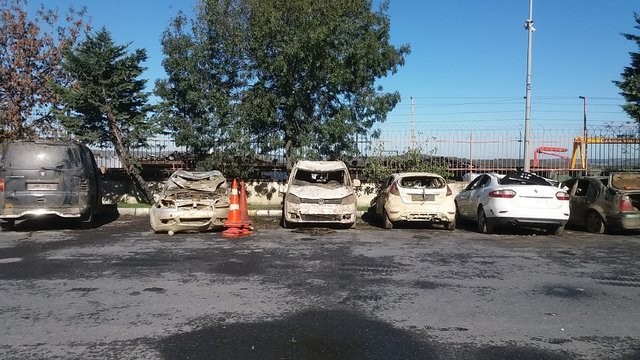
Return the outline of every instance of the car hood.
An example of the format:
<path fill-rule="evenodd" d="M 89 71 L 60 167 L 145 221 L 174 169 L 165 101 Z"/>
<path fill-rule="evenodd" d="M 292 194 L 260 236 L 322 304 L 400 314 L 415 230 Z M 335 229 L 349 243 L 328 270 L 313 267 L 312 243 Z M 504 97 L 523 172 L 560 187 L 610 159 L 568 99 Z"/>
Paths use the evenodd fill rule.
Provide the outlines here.
<path fill-rule="evenodd" d="M 289 186 L 288 192 L 301 198 L 314 199 L 319 199 L 342 198 L 347 196 L 353 194 L 353 190 L 351 188 L 341 185 L 322 184 L 304 185 L 295 185 L 293 184 Z"/>

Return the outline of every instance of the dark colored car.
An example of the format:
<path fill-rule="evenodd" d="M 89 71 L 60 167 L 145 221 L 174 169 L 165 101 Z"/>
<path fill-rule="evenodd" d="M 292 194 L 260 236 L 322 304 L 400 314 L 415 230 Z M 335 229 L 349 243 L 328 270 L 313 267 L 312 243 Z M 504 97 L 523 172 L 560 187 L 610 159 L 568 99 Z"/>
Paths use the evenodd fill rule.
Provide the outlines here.
<path fill-rule="evenodd" d="M 42 215 L 55 215 L 67 218 L 75 218 L 85 223 L 91 223 L 101 203 L 99 172 L 93 154 L 89 148 L 77 141 L 6 141 L 3 145 L 0 161 L 0 213 L 1 225 L 6 228 L 12 228 L 15 221 Z"/>
<path fill-rule="evenodd" d="M 628 230 L 640 230 L 640 172 L 613 172 L 606 176 L 586 176 L 574 178 L 562 182 L 562 186 L 567 188 L 570 195 L 570 216 L 568 224 L 572 226 L 584 228 L 586 231 L 594 233 L 617 232 Z"/>

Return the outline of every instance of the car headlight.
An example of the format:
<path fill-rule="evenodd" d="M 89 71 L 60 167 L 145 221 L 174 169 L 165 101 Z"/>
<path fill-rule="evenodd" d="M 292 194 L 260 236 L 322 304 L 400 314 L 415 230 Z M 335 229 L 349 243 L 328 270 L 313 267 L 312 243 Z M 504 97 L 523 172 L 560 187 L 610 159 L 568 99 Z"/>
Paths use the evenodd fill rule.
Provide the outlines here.
<path fill-rule="evenodd" d="M 343 205 L 347 205 L 356 203 L 356 198 L 355 194 L 352 194 L 348 196 L 343 198 L 341 204 Z"/>
<path fill-rule="evenodd" d="M 287 193 L 285 200 L 287 202 L 295 204 L 300 204 L 301 202 L 300 198 L 295 195 L 291 194 L 292 193 Z"/>

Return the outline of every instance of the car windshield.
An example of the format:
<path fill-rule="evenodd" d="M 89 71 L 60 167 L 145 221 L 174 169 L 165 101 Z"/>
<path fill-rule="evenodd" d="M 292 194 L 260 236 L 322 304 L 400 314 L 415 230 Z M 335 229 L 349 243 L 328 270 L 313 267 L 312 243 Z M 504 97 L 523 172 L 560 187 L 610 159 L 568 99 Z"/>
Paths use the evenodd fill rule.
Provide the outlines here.
<path fill-rule="evenodd" d="M 39 143 L 15 143 L 8 147 L 2 160 L 6 167 L 19 169 L 51 168 L 56 169 L 75 168 L 80 167 L 82 163 L 78 147 L 74 146 L 64 146 Z"/>
<path fill-rule="evenodd" d="M 445 187 L 446 183 L 442 178 L 431 176 L 409 176 L 401 178 L 398 182 L 399 186 L 405 188 L 429 188 L 436 189 Z"/>
<path fill-rule="evenodd" d="M 498 180 L 498 183 L 502 185 L 509 185 L 513 184 L 526 185 L 541 185 L 554 186 L 551 180 L 535 174 L 522 171 L 509 171 L 505 176 Z"/>
<path fill-rule="evenodd" d="M 293 181 L 293 183 L 297 185 L 316 184 L 341 185 L 345 185 L 347 177 L 346 173 L 343 169 L 327 171 L 314 171 L 303 169 L 298 169 L 295 174 Z"/>

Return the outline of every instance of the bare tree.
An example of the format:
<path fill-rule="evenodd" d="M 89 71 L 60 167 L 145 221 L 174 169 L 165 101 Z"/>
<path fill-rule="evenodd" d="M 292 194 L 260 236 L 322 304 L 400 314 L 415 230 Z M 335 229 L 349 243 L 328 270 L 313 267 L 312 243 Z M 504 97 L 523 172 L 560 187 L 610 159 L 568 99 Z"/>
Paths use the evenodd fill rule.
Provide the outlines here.
<path fill-rule="evenodd" d="M 27 14 L 27 0 L 0 0 L 0 138 L 31 138 L 50 135 L 56 131 L 57 123 L 51 113 L 52 105 L 58 104 L 58 98 L 53 89 L 53 83 L 65 83 L 67 79 L 61 65 L 65 51 L 74 45 L 83 29 L 89 30 L 90 26 L 84 19 L 85 9 L 77 11 L 70 7 L 63 19 L 57 10 L 46 9 L 43 4 L 35 14 Z"/>

